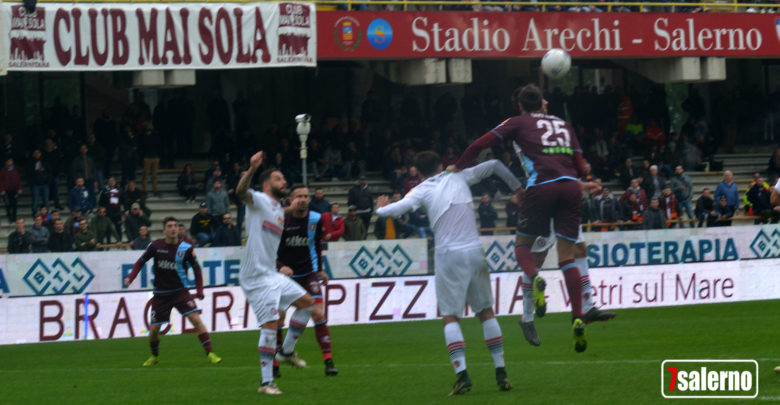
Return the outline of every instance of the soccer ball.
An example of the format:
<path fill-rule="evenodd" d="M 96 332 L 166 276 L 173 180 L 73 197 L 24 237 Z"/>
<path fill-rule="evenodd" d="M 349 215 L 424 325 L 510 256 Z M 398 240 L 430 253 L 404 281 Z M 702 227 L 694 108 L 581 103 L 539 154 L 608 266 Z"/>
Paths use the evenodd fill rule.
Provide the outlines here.
<path fill-rule="evenodd" d="M 571 66 L 571 57 L 565 50 L 554 48 L 548 51 L 543 57 L 541 63 L 541 67 L 544 74 L 551 78 L 559 78 L 565 75 L 569 70 Z"/>

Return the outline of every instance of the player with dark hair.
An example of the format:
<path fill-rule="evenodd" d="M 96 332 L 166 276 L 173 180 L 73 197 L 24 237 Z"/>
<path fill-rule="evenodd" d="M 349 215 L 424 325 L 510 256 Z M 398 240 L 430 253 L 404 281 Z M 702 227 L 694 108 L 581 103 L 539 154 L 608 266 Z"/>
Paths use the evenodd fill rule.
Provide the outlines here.
<path fill-rule="evenodd" d="M 473 387 L 466 368 L 465 343 L 459 321 L 467 302 L 482 323 L 485 341 L 494 362 L 497 384 L 502 391 L 512 389 L 506 375 L 502 333 L 493 311 L 493 298 L 488 270 L 478 232 L 472 204 L 473 197 L 469 187 L 494 174 L 500 177 L 513 191 L 521 188 L 521 184 L 503 164 L 495 159 L 457 173 L 442 172 L 441 158 L 434 152 L 427 151 L 417 154 L 415 165 L 424 177 L 423 181 L 409 192 L 399 201 L 390 204 L 388 196 L 380 196 L 377 200 L 377 215 L 396 217 L 423 207 L 428 214 L 435 238 L 435 280 L 437 303 L 443 319 L 445 339 L 453 367 L 458 377 L 449 395 L 463 394 Z"/>
<path fill-rule="evenodd" d="M 248 237 L 239 274 L 239 283 L 257 318 L 257 323 L 261 328 L 258 349 L 260 359 L 262 380 L 258 393 L 277 395 L 282 393 L 274 383 L 273 363 L 277 348 L 277 327 L 280 310 L 284 311 L 292 305 L 298 308 L 290 320 L 306 326 L 314 308 L 315 301 L 304 289 L 290 278 L 278 272 L 276 266 L 276 257 L 284 227 L 284 212 L 279 200 L 286 196 L 286 181 L 280 170 L 269 169 L 261 173 L 259 179 L 262 189 L 262 193 L 249 188 L 252 178 L 265 159 L 262 150 L 250 157 L 250 168 L 243 173 L 236 188 L 236 193 L 246 204 L 246 225 Z M 295 201 L 290 209 L 300 209 Z"/>
<path fill-rule="evenodd" d="M 221 358 L 213 352 L 209 335 L 206 328 L 199 315 L 199 311 L 188 289 L 187 266 L 192 267 L 194 274 L 197 293 L 196 297 L 201 300 L 204 298 L 202 276 L 200 267 L 191 244 L 179 240 L 178 233 L 178 221 L 172 217 L 165 217 L 164 222 L 164 231 L 165 238 L 153 241 L 134 265 L 130 274 L 124 279 L 124 285 L 129 287 L 147 261 L 153 258 L 154 289 L 151 307 L 151 324 L 149 332 L 149 342 L 152 355 L 144 362 L 142 366 L 151 366 L 157 364 L 159 360 L 159 334 L 162 324 L 169 323 L 171 311 L 174 307 L 193 324 L 210 363 L 216 364 L 221 362 Z"/>
<path fill-rule="evenodd" d="M 581 276 L 575 261 L 575 249 L 581 218 L 581 187 L 578 180 L 584 172 L 584 162 L 579 142 L 570 125 L 558 117 L 546 114 L 546 104 L 541 91 L 536 85 L 530 84 L 514 90 L 513 101 L 519 108 L 521 115 L 509 118 L 471 144 L 456 163 L 456 167 L 461 169 L 469 166 L 481 150 L 507 140 L 513 141 L 522 151 L 522 160 L 528 172 L 528 181 L 518 220 L 515 245 L 515 256 L 519 266 L 531 281 L 535 308 L 543 312 L 546 307 L 544 291 L 547 283 L 539 276 L 531 248 L 538 235 L 547 237 L 550 233 L 550 219 L 554 221 L 554 231 L 558 239 L 557 248 L 560 267 L 564 274 L 569 297 L 580 297 L 582 293 Z M 582 319 L 582 300 L 572 298 L 572 327 L 575 351 L 583 352 L 586 348 L 585 324 Z"/>
<path fill-rule="evenodd" d="M 314 310 L 310 313 L 314 324 L 317 341 L 320 346 L 327 376 L 334 376 L 339 374 L 333 363 L 330 334 L 323 308 L 323 298 L 320 284 L 327 284 L 328 278 L 322 267 L 322 244 L 323 232 L 320 219 L 321 213 L 309 210 L 310 197 L 308 188 L 302 185 L 296 185 L 292 187 L 288 198 L 296 208 L 291 210 L 285 217 L 284 229 L 277 254 L 277 267 L 280 273 L 290 277 L 308 292 L 315 301 Z M 277 331 L 277 343 L 281 345 L 276 356 L 276 361 L 289 363 L 301 369 L 306 366 L 306 362 L 298 358 L 293 348 L 307 326 L 294 321 L 295 313 L 291 320 L 286 337 L 281 344 L 281 327 L 284 317 L 282 312 Z"/>

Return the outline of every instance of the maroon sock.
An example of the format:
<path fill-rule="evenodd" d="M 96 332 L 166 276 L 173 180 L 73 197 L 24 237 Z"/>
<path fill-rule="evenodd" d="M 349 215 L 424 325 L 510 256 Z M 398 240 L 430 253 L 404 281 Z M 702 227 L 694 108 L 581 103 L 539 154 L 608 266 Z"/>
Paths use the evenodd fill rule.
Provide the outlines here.
<path fill-rule="evenodd" d="M 563 272 L 567 290 L 572 308 L 572 318 L 580 318 L 582 315 L 582 288 L 579 270 L 574 263 L 574 260 L 568 260 L 558 263 Z"/>
<path fill-rule="evenodd" d="M 149 343 L 152 355 L 157 356 L 159 355 L 159 346 L 160 340 L 158 339 L 156 340 L 150 340 Z"/>
<path fill-rule="evenodd" d="M 212 348 L 209 335 L 207 332 L 206 332 L 199 334 L 198 337 L 207 355 L 208 354 L 212 352 Z"/>
<path fill-rule="evenodd" d="M 518 245 L 515 249 L 515 254 L 516 260 L 518 264 L 521 269 L 531 281 L 538 273 L 533 255 L 530 250 L 530 246 L 526 245 Z"/>
<path fill-rule="evenodd" d="M 322 321 L 318 323 L 315 322 L 315 332 L 317 340 L 320 346 L 322 352 L 322 356 L 323 360 L 326 360 L 332 358 L 332 351 L 330 333 L 326 321 Z"/>

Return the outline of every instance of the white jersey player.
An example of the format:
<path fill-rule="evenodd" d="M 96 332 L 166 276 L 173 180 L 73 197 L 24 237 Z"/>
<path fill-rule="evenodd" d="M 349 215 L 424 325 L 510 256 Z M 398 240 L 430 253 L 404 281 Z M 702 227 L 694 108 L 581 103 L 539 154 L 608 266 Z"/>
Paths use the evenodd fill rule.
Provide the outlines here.
<path fill-rule="evenodd" d="M 303 324 L 307 324 L 315 303 L 314 299 L 299 285 L 286 275 L 277 272 L 276 257 L 284 226 L 284 213 L 279 200 L 286 196 L 286 182 L 281 172 L 274 169 L 269 169 L 261 173 L 259 180 L 262 186 L 262 192 L 249 189 L 249 183 L 264 159 L 262 150 L 251 157 L 249 170 L 243 173 L 235 192 L 246 202 L 246 226 L 248 237 L 239 274 L 239 283 L 256 316 L 258 324 L 261 328 L 258 350 L 260 356 L 262 383 L 258 389 L 258 393 L 271 394 L 282 394 L 274 383 L 272 366 L 277 349 L 277 324 L 280 310 L 285 310 L 291 305 L 298 308 L 291 320 Z M 297 358 L 294 353 L 287 360 L 294 363 Z"/>
<path fill-rule="evenodd" d="M 436 153 L 428 151 L 417 154 L 414 165 L 426 179 L 398 202 L 388 205 L 389 200 L 387 196 L 377 198 L 377 214 L 381 216 L 396 217 L 423 207 L 427 213 L 435 236 L 435 281 L 438 304 L 444 323 L 445 337 L 452 365 L 459 376 L 450 395 L 467 393 L 472 385 L 466 370 L 465 345 L 459 322 L 467 301 L 482 323 L 486 343 L 495 363 L 497 384 L 502 391 L 512 389 L 506 375 L 501 331 L 492 309 L 493 299 L 490 283 L 490 277 L 479 237 L 472 203 L 473 199 L 469 186 L 496 174 L 514 190 L 521 187 L 520 183 L 503 164 L 495 159 L 456 173 L 442 171 L 441 159 Z"/>

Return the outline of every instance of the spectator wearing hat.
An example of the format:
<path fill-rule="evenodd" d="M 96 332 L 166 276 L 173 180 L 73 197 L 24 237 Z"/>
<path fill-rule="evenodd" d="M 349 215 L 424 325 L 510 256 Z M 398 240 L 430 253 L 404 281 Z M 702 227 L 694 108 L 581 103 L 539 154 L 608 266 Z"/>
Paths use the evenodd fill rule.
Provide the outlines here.
<path fill-rule="evenodd" d="M 190 232 L 197 242 L 198 246 L 202 247 L 212 241 L 214 232 L 217 225 L 214 217 L 208 214 L 208 207 L 207 203 L 203 202 L 199 206 L 199 211 L 193 216 L 191 221 Z"/>
<path fill-rule="evenodd" d="M 357 214 L 357 207 L 351 204 L 348 208 L 348 214 L 344 221 L 344 232 L 343 237 L 345 241 L 357 241 L 366 240 L 367 232 L 364 222 Z"/>
<path fill-rule="evenodd" d="M 341 238 L 345 231 L 345 218 L 339 214 L 340 205 L 337 203 L 333 203 L 330 207 L 329 211 L 322 214 L 321 222 L 323 229 L 323 241 L 329 242 L 330 241 L 337 241 Z"/>
<path fill-rule="evenodd" d="M 126 234 L 128 238 L 127 241 L 134 241 L 139 235 L 139 230 L 141 226 L 151 226 L 151 222 L 147 216 L 142 211 L 139 203 L 133 203 L 131 206 L 130 212 L 125 214 L 126 215 L 125 222 Z"/>
<path fill-rule="evenodd" d="M 208 209 L 208 214 L 214 217 L 221 217 L 230 211 L 230 201 L 227 193 L 222 186 L 222 181 L 218 180 L 214 180 L 212 188 L 207 194 L 206 201 Z"/>

